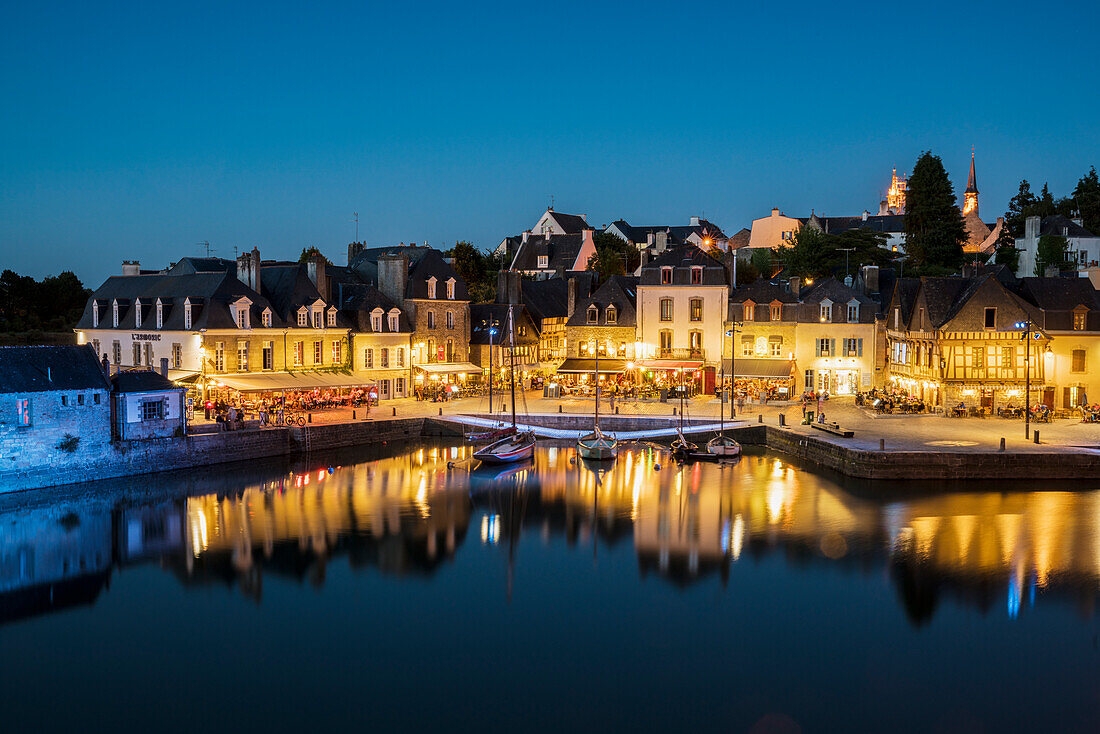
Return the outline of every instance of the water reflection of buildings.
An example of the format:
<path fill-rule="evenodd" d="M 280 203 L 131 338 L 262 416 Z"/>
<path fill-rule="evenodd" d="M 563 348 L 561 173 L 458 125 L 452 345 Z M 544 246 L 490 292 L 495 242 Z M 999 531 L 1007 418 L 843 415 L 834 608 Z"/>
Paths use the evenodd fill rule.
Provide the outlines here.
<path fill-rule="evenodd" d="M 625 450 L 612 468 L 595 472 L 567 446 L 539 451 L 533 467 L 470 474 L 461 467 L 467 448 L 423 447 L 397 457 L 342 465 L 257 470 L 251 476 L 223 475 L 156 480 L 163 484 L 62 500 L 14 503 L 0 512 L 0 622 L 94 601 L 107 586 L 114 569 L 154 561 L 174 573 L 185 585 L 233 584 L 252 598 L 261 599 L 265 573 L 320 585 L 333 558 L 346 558 L 351 569 L 374 568 L 389 574 L 432 575 L 459 551 L 472 518 L 483 543 L 562 539 L 579 548 L 633 545 L 640 571 L 684 586 L 715 575 L 727 583 L 735 567 L 780 555 L 788 565 L 820 564 L 874 574 L 887 569 L 912 620 L 928 620 L 943 597 L 951 597 L 982 609 L 1005 609 L 1012 617 L 1038 598 L 1069 597 L 1091 615 L 1100 579 L 1100 492 L 970 492 L 883 501 L 856 495 L 773 456 L 748 456 L 735 466 L 655 466 L 656 455 L 648 449 Z"/>

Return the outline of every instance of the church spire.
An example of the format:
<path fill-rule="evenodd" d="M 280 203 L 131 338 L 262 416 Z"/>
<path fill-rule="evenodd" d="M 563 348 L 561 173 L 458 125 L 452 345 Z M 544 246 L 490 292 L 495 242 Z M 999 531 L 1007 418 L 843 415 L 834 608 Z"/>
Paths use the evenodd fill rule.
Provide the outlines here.
<path fill-rule="evenodd" d="M 978 197 L 979 193 L 976 183 L 976 179 L 974 150 L 972 146 L 972 155 L 970 167 L 967 187 L 964 193 L 964 201 L 962 213 L 965 216 L 973 212 L 978 216 Z"/>

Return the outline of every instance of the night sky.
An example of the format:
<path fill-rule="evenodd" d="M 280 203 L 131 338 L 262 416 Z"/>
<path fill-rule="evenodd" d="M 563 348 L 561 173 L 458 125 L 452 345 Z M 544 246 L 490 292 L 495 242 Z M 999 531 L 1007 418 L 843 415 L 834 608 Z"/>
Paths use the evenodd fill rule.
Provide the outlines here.
<path fill-rule="evenodd" d="M 372 244 L 424 242 L 443 247 L 463 238 L 487 248 L 534 223 L 553 196 L 558 210 L 588 214 L 590 223 L 679 224 L 700 213 L 732 233 L 776 206 L 793 215 L 874 213 L 893 166 L 907 172 L 924 149 L 940 154 L 961 195 L 972 145 L 976 147 L 983 219 L 1000 215 L 1022 177 L 1064 195 L 1099 157 L 1096 37 L 1100 12 L 1096 3 L 729 3 L 380 3 L 314 4 L 7 3 L 0 18 L 0 243 L 4 267 L 38 277 L 71 268 L 92 287 L 130 258 L 155 268 L 201 251 L 205 239 L 221 257 L 257 245 L 265 258 L 295 258 L 303 246 L 317 245 L 338 264 L 355 232 L 352 212 L 361 213 L 360 237 Z"/>

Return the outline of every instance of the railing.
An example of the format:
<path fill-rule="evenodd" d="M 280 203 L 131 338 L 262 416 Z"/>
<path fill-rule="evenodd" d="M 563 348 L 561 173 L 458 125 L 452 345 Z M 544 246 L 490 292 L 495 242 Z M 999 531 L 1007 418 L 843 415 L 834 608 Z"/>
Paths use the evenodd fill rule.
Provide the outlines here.
<path fill-rule="evenodd" d="M 658 348 L 656 356 L 660 359 L 705 360 L 705 353 L 703 349 L 681 348 Z"/>

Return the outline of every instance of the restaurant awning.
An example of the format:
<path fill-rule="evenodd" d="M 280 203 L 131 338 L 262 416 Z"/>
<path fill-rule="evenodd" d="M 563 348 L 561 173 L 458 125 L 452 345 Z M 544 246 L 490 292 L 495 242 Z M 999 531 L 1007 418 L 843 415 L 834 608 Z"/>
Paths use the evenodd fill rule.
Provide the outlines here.
<path fill-rule="evenodd" d="M 595 372 L 597 359 L 591 358 L 567 358 L 555 371 L 561 374 L 591 374 Z M 601 358 L 598 365 L 600 373 L 609 374 L 622 374 L 626 368 L 624 359 Z"/>
<path fill-rule="evenodd" d="M 724 360 L 724 370 L 727 375 L 733 374 L 738 378 L 790 379 L 793 369 L 793 362 L 785 359 L 739 358 L 733 361 L 732 368 L 730 360 Z"/>
<path fill-rule="evenodd" d="M 183 370 L 169 369 L 167 372 L 167 379 L 177 383 L 193 383 L 197 381 L 200 375 L 198 371 Z"/>
<path fill-rule="evenodd" d="M 673 370 L 688 369 L 693 370 L 701 368 L 704 363 L 700 360 L 686 360 L 664 359 L 650 359 L 648 360 L 641 360 L 638 364 L 642 367 L 658 370 Z"/>
<path fill-rule="evenodd" d="M 284 372 L 262 373 L 250 373 L 208 376 L 212 383 L 230 388 L 242 392 L 275 392 L 285 390 L 305 390 L 358 387 L 374 384 L 375 380 L 362 376 L 347 374 L 307 371 L 291 373 Z"/>
<path fill-rule="evenodd" d="M 414 364 L 415 367 L 429 374 L 481 374 L 484 369 L 470 362 L 463 362 L 461 363 L 434 363 Z"/>

